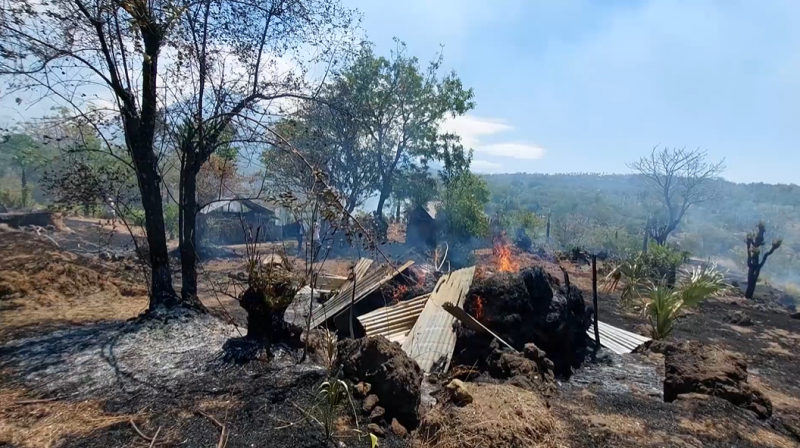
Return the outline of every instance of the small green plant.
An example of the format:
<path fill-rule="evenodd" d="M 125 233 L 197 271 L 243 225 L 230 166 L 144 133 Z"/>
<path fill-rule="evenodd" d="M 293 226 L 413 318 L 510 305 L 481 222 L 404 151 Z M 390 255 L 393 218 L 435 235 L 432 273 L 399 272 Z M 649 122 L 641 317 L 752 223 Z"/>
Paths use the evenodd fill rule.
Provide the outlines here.
<path fill-rule="evenodd" d="M 374 434 L 361 431 L 358 425 L 358 418 L 355 406 L 347 384 L 342 380 L 332 376 L 315 388 L 313 405 L 308 409 L 303 409 L 295 405 L 302 413 L 305 419 L 313 426 L 321 430 L 324 438 L 323 443 L 331 441 L 335 436 L 335 424 L 337 419 L 346 408 L 351 413 L 356 426 L 355 431 L 361 439 L 365 434 L 370 441 L 371 448 L 378 447 L 378 440 Z"/>
<path fill-rule="evenodd" d="M 714 266 L 703 266 L 693 270 L 682 278 L 676 286 L 672 287 L 663 282 L 652 284 L 648 287 L 644 295 L 646 315 L 651 326 L 652 335 L 653 339 L 664 339 L 670 335 L 683 308 L 696 306 L 704 299 L 717 295 L 728 289 L 728 285 L 724 281 L 724 275 Z"/>
<path fill-rule="evenodd" d="M 620 284 L 624 285 L 619 299 L 625 304 L 634 303 L 650 285 L 663 283 L 670 287 L 675 285 L 677 278 L 677 271 L 688 255 L 674 250 L 665 246 L 654 246 L 647 252 L 640 252 L 619 263 L 606 277 L 606 290 L 611 291 L 617 288 Z"/>

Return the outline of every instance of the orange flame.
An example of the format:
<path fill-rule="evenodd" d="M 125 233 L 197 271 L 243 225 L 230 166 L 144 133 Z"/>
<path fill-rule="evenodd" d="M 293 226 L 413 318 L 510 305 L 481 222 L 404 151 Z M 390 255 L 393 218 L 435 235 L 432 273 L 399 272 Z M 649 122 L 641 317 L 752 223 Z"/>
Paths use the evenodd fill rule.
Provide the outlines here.
<path fill-rule="evenodd" d="M 404 295 L 408 292 L 408 287 L 405 285 L 400 284 L 396 287 L 393 292 L 392 299 L 395 301 L 399 302 Z"/>
<path fill-rule="evenodd" d="M 482 297 L 478 296 L 476 296 L 475 309 L 475 318 L 478 320 L 482 320 L 484 315 L 484 301 Z"/>
<path fill-rule="evenodd" d="M 514 259 L 509 245 L 502 243 L 496 243 L 494 246 L 494 252 L 498 269 L 501 272 L 517 272 L 519 269 L 519 265 Z"/>

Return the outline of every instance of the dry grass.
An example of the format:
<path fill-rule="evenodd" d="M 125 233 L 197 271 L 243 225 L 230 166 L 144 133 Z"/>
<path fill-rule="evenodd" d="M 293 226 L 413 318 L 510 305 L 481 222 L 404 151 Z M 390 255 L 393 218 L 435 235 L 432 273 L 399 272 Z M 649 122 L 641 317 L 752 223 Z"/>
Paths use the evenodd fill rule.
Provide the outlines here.
<path fill-rule="evenodd" d="M 121 415 L 110 415 L 102 411 L 101 404 L 95 401 L 72 402 L 62 401 L 28 404 L 16 404 L 21 401 L 30 400 L 20 389 L 2 388 L 0 392 L 0 446 L 6 445 L 30 448 L 52 448 L 64 439 L 71 436 L 84 436 L 98 429 L 130 420 L 131 416 Z"/>
<path fill-rule="evenodd" d="M 125 319 L 136 316 L 147 306 L 147 290 L 142 281 L 136 278 L 138 273 L 134 270 L 123 271 L 122 263 L 107 263 L 60 250 L 51 243 L 39 240 L 28 234 L 18 232 L 11 238 L 0 238 L 0 312 L 4 321 L 0 328 L 0 340 L 6 340 L 30 328 L 47 328 L 67 324 L 79 324 L 96 321 Z"/>
<path fill-rule="evenodd" d="M 414 443 L 416 447 L 458 448 L 515 447 L 564 447 L 563 425 L 550 411 L 545 402 L 538 394 L 512 386 L 467 383 L 466 387 L 474 398 L 474 402 L 462 408 L 448 406 L 435 408 L 426 415 L 416 433 Z"/>

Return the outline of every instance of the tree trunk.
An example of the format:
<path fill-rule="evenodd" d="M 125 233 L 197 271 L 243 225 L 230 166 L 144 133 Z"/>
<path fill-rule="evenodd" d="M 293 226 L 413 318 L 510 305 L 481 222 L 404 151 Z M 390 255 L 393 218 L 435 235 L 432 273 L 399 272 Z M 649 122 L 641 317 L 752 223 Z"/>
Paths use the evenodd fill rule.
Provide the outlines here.
<path fill-rule="evenodd" d="M 181 193 L 180 198 L 182 202 L 179 207 L 179 213 L 182 217 L 179 247 L 181 258 L 182 286 L 181 291 L 181 299 L 185 304 L 198 309 L 204 309 L 197 297 L 197 268 L 196 235 L 197 212 L 196 187 L 196 175 L 191 168 L 191 164 L 187 163 L 184 172 L 181 176 Z"/>
<path fill-rule="evenodd" d="M 551 214 L 548 214 L 547 218 L 546 227 L 546 241 L 548 242 L 550 241 L 551 221 Z"/>
<path fill-rule="evenodd" d="M 381 190 L 378 203 L 376 210 L 376 215 L 383 218 L 383 210 L 386 202 L 389 196 L 390 192 L 389 188 L 385 185 Z"/>
<path fill-rule="evenodd" d="M 398 201 L 396 205 L 395 217 L 395 221 L 398 222 L 400 222 L 401 205 L 402 204 Z"/>
<path fill-rule="evenodd" d="M 756 268 L 749 268 L 747 278 L 747 287 L 745 293 L 745 297 L 748 299 L 753 299 L 755 290 L 759 275 L 760 275 L 760 269 Z"/>
<path fill-rule="evenodd" d="M 151 294 L 149 310 L 152 311 L 160 307 L 175 307 L 179 302 L 173 286 L 166 241 L 165 226 L 163 215 L 163 206 L 160 191 L 160 179 L 157 172 L 155 157 L 145 160 L 137 160 L 137 178 L 142 196 L 142 204 L 145 214 L 145 223 L 151 269 Z"/>

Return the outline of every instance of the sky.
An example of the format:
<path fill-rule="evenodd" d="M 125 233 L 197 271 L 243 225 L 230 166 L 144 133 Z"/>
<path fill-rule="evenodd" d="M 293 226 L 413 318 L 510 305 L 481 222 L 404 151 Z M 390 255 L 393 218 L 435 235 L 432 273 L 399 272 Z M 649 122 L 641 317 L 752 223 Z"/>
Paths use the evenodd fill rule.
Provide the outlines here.
<path fill-rule="evenodd" d="M 796 0 L 345 0 L 345 4 L 363 12 L 362 27 L 380 54 L 389 54 L 395 36 L 407 44 L 409 53 L 426 63 L 444 46 L 444 68 L 455 70 L 466 86 L 475 89 L 476 109 L 443 125 L 444 130 L 457 132 L 474 151 L 473 170 L 480 172 L 579 172 L 628 173 L 626 164 L 650 152 L 655 145 L 706 149 L 710 161 L 727 160 L 723 178 L 737 182 L 800 183 L 800 5 Z"/>

